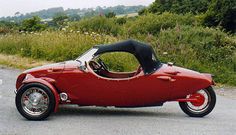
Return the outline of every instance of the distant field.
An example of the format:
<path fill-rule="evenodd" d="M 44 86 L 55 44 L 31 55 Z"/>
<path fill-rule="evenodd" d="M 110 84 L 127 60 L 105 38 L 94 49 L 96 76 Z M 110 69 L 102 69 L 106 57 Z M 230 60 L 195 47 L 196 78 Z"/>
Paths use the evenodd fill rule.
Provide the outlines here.
<path fill-rule="evenodd" d="M 123 17 L 127 16 L 125 17 L 133 17 L 138 16 L 138 13 L 131 13 L 129 14 L 123 14 L 115 16 L 118 18 Z"/>

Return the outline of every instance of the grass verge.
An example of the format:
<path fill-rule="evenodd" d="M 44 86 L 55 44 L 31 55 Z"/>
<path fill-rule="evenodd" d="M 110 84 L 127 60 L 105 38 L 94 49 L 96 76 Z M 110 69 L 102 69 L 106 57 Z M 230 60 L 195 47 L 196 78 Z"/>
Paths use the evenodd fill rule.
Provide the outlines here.
<path fill-rule="evenodd" d="M 48 61 L 36 60 L 35 59 L 22 57 L 18 55 L 8 55 L 0 54 L 0 65 L 2 65 L 15 68 L 20 69 L 26 69 L 39 66 L 52 63 L 53 62 Z"/>

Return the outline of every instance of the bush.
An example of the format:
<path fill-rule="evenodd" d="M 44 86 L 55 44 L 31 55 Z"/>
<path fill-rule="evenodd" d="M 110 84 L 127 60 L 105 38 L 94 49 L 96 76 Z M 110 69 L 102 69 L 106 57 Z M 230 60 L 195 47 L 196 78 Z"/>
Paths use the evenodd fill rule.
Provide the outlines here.
<path fill-rule="evenodd" d="M 207 11 L 205 15 L 204 22 L 206 26 L 221 26 L 228 31 L 233 32 L 231 33 L 236 33 L 236 1 L 228 0 L 213 0 Z"/>
<path fill-rule="evenodd" d="M 177 25 L 194 25 L 196 24 L 196 20 L 193 15 L 189 14 L 183 15 L 174 14 L 166 12 L 160 15 L 150 14 L 139 16 L 137 19 L 130 21 L 129 20 L 125 26 L 125 28 L 126 34 L 130 35 L 145 34 L 158 34 L 161 30 L 166 29 L 174 28 Z"/>
<path fill-rule="evenodd" d="M 137 70 L 138 65 L 139 67 L 139 62 L 137 60 L 132 54 L 123 52 L 114 52 L 112 53 L 108 53 L 102 54 L 100 58 L 105 62 L 109 69 L 109 70 L 119 72 L 128 71 L 128 72 Z"/>
<path fill-rule="evenodd" d="M 110 13 L 105 14 L 105 17 L 109 18 L 113 18 L 117 15 L 113 12 L 108 12 Z"/>
<path fill-rule="evenodd" d="M 98 44 L 109 43 L 107 42 L 112 42 L 116 39 L 108 36 L 93 36 L 76 33 L 60 32 L 39 32 L 41 33 L 24 34 L 26 33 L 20 34 L 16 34 L 8 35 L 3 38 L 0 39 L 0 53 L 11 54 L 18 54 L 24 57 L 29 57 L 37 59 L 57 61 L 62 61 L 66 60 L 75 59 L 76 58 L 94 45 Z"/>
<path fill-rule="evenodd" d="M 101 34 L 111 34 L 116 36 L 119 32 L 120 31 L 120 27 L 119 25 L 115 23 L 115 18 L 107 18 L 103 16 L 97 16 L 97 17 L 82 19 L 81 21 L 73 23 L 70 23 L 70 28 L 74 30 L 79 30 L 85 32 L 97 32 Z"/>
<path fill-rule="evenodd" d="M 39 31 L 44 30 L 46 29 L 46 25 L 45 24 L 41 24 L 40 20 L 41 22 L 41 19 L 37 16 L 36 16 L 32 17 L 33 18 L 23 20 L 21 28 L 21 30 L 26 31 L 32 32 L 35 31 Z"/>
<path fill-rule="evenodd" d="M 174 62 L 178 65 L 202 72 L 207 72 L 211 73 L 215 75 L 216 82 L 218 82 L 232 85 L 236 85 L 235 57 L 236 49 L 236 42 L 235 37 L 230 36 L 218 29 L 208 28 L 204 28 L 200 26 L 194 26 L 196 27 L 188 26 L 178 26 L 173 29 L 163 30 L 159 33 L 158 37 L 153 37 L 151 42 L 161 60 L 167 62 L 169 61 Z"/>
<path fill-rule="evenodd" d="M 52 22 L 54 23 L 54 26 L 60 27 L 64 25 L 66 21 L 66 19 L 67 21 L 69 17 L 64 13 L 57 13 L 53 18 Z"/>
<path fill-rule="evenodd" d="M 17 24 L 13 22 L 1 21 L 0 22 L 0 34 L 5 34 L 9 33 L 14 32 L 15 28 L 16 30 Z"/>
<path fill-rule="evenodd" d="M 118 18 L 116 19 L 116 23 L 120 25 L 124 25 L 127 21 L 127 18 L 123 17 Z"/>
<path fill-rule="evenodd" d="M 6 34 L 12 32 L 12 30 L 7 27 L 0 27 L 0 34 Z"/>
<path fill-rule="evenodd" d="M 160 14 L 164 12 L 170 12 L 180 14 L 191 13 L 196 14 L 201 13 L 205 13 L 207 10 L 208 6 L 210 3 L 210 1 L 208 0 L 154 0 L 156 1 L 152 3 L 148 9 L 151 13 L 156 13 Z"/>

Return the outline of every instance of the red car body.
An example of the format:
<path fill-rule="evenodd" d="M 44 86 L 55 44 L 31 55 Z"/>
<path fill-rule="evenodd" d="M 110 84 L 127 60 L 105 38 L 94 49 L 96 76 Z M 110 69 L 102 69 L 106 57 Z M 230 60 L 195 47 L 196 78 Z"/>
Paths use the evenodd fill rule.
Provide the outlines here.
<path fill-rule="evenodd" d="M 51 88 L 56 97 L 56 101 L 57 105 L 60 103 L 67 103 L 83 105 L 110 106 L 128 107 L 149 106 L 154 106 L 162 102 L 171 101 L 186 97 L 189 93 L 193 93 L 201 89 L 205 88 L 214 84 L 213 80 L 209 74 L 204 74 L 190 70 L 170 65 L 164 64 L 161 68 L 151 75 L 145 76 L 142 71 L 139 75 L 132 78 L 122 79 L 114 79 L 97 76 L 90 68 L 87 73 L 78 68 L 79 66 L 77 61 L 68 61 L 60 63 L 54 64 L 26 71 L 17 79 L 17 90 L 21 86 L 25 84 L 34 82 L 41 83 Z M 60 102 L 59 93 L 63 93 L 63 92 L 68 94 L 70 101 L 64 102 Z M 21 80 L 21 78 L 25 78 L 26 74 L 28 76 L 27 79 Z"/>
<path fill-rule="evenodd" d="M 54 111 L 57 111 L 59 104 L 77 104 L 81 106 L 104 106 L 127 107 L 133 107 L 156 106 L 160 105 L 168 101 L 191 102 L 199 103 L 204 99 L 193 96 L 186 98 L 187 95 L 195 93 L 200 90 L 208 87 L 215 84 L 214 83 L 210 74 L 205 74 L 175 66 L 172 64 L 162 64 L 158 69 L 151 73 L 146 75 L 142 69 L 138 74 L 131 77 L 123 78 L 118 77 L 129 73 L 121 73 L 107 72 L 111 75 L 117 75 L 113 78 L 102 77 L 95 73 L 93 69 L 92 70 L 87 61 L 85 64 L 86 70 L 81 68 L 81 63 L 75 60 L 53 64 L 44 66 L 24 71 L 17 79 L 16 86 L 17 92 L 25 85 L 31 83 L 39 83 L 48 87 L 52 92 L 55 98 L 55 106 Z M 60 97 L 60 93 L 66 93 L 68 97 L 63 101 Z"/>

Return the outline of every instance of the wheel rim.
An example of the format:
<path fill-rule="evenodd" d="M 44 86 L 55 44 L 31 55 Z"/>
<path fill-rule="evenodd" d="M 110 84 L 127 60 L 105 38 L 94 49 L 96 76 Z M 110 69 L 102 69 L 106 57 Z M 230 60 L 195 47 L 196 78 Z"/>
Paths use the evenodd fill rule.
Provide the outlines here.
<path fill-rule="evenodd" d="M 190 95 L 188 95 L 187 98 L 191 98 L 189 97 L 193 96 L 197 97 L 198 101 L 196 102 L 186 102 L 188 109 L 194 113 L 201 113 L 207 110 L 207 108 L 208 108 L 211 101 L 211 98 L 209 92 L 203 89 L 201 91 L 200 89 L 197 93 Z"/>
<path fill-rule="evenodd" d="M 42 114 L 47 111 L 47 110 L 49 106 L 49 98 L 46 92 L 40 88 L 36 87 L 32 87 L 32 88 L 27 89 L 23 94 L 21 98 L 21 104 L 24 111 L 30 115 L 34 116 L 38 116 Z"/>

